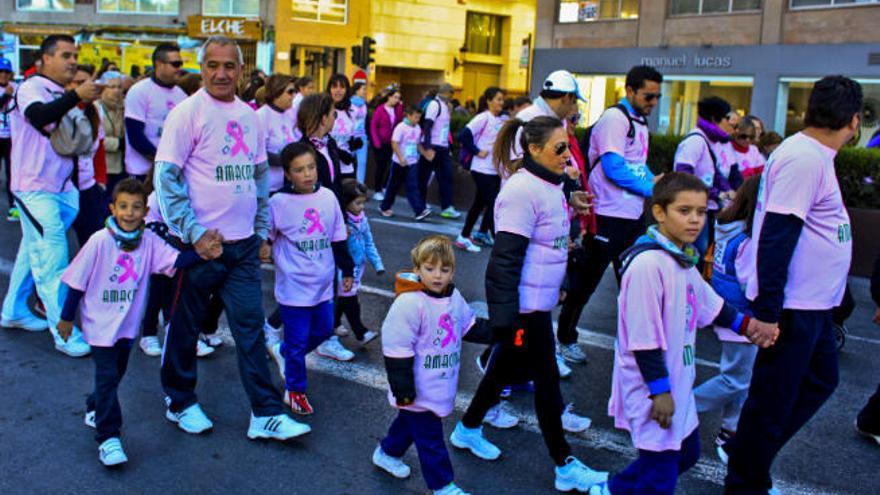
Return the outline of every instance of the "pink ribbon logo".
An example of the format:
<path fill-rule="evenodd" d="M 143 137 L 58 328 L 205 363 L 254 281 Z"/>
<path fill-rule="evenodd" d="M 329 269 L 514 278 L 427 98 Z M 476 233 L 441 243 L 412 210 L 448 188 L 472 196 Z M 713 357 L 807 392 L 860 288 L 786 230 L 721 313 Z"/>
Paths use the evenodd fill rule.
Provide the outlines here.
<path fill-rule="evenodd" d="M 316 229 L 320 233 L 325 233 L 325 229 L 321 223 L 320 217 L 320 213 L 314 208 L 310 208 L 305 211 L 304 216 L 305 219 L 311 222 L 311 224 L 307 231 L 307 234 L 312 234 Z"/>
<path fill-rule="evenodd" d="M 124 272 L 118 279 L 118 283 L 121 284 L 131 277 L 136 283 L 138 280 L 138 276 L 135 267 L 134 259 L 129 255 L 124 253 L 119 255 L 116 264 L 124 270 Z"/>
<path fill-rule="evenodd" d="M 282 126 L 282 131 L 283 131 L 286 137 L 288 143 L 293 142 L 294 140 L 293 136 L 291 133 L 290 129 L 285 125 Z"/>
<path fill-rule="evenodd" d="M 441 347 L 444 348 L 451 343 L 456 342 L 457 339 L 455 335 L 453 322 L 452 317 L 447 313 L 445 313 L 439 318 L 438 325 L 447 333 L 441 343 Z"/>
<path fill-rule="evenodd" d="M 227 135 L 232 138 L 235 142 L 230 151 L 232 156 L 236 156 L 240 150 L 242 152 L 246 155 L 249 153 L 249 149 L 244 140 L 244 132 L 240 124 L 235 121 L 228 121 L 226 128 Z"/>
<path fill-rule="evenodd" d="M 643 158 L 647 158 L 648 154 L 648 145 L 646 135 L 643 133 L 639 133 L 639 139 L 642 149 L 642 154 Z"/>

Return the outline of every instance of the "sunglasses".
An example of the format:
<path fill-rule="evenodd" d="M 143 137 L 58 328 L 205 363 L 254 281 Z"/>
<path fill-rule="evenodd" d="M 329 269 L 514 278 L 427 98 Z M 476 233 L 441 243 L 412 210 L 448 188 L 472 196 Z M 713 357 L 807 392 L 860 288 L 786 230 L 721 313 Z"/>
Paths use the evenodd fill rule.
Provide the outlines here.
<path fill-rule="evenodd" d="M 291 88 L 287 90 L 286 89 L 286 93 L 289 95 L 291 95 L 295 94 L 296 91 L 295 88 Z"/>
<path fill-rule="evenodd" d="M 752 134 L 738 134 L 737 137 L 739 139 L 745 139 L 752 140 L 756 139 L 756 136 Z"/>
<path fill-rule="evenodd" d="M 177 60 L 175 61 L 171 61 L 163 62 L 170 65 L 174 67 L 175 68 L 180 68 L 183 66 L 184 62 L 181 60 Z"/>
<path fill-rule="evenodd" d="M 554 151 L 555 155 L 560 156 L 564 154 L 569 148 L 569 147 L 568 143 L 560 143 L 555 146 Z"/>
<path fill-rule="evenodd" d="M 658 100 L 662 97 L 662 93 L 644 93 L 643 96 L 645 100 L 650 102 L 651 101 Z"/>

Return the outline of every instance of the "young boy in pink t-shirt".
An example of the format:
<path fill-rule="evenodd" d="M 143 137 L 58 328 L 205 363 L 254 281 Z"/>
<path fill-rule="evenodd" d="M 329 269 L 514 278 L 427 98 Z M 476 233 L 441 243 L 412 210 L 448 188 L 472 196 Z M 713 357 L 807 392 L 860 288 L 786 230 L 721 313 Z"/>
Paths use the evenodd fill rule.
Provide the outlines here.
<path fill-rule="evenodd" d="M 700 257 L 693 245 L 704 225 L 708 203 L 708 188 L 695 176 L 679 172 L 665 174 L 654 186 L 651 211 L 656 222 L 624 255 L 623 272 L 618 307 L 618 336 L 616 345 L 609 412 L 617 427 L 628 431 L 640 455 L 631 465 L 607 482 L 590 488 L 590 495 L 625 495 L 674 494 L 678 476 L 696 463 L 700 453 L 697 415 L 694 395 L 696 330 L 713 323 L 744 334 L 750 323 L 749 317 L 724 302 L 702 278 L 695 266 Z"/>
<path fill-rule="evenodd" d="M 388 313 L 382 327 L 382 345 L 390 388 L 387 399 L 399 411 L 386 436 L 373 453 L 372 463 L 398 478 L 408 478 L 411 469 L 401 459 L 409 447 L 415 442 L 426 484 L 437 495 L 465 495 L 454 482 L 454 476 L 443 433 L 442 418 L 452 413 L 457 389 L 463 337 L 477 322 L 474 313 L 452 283 L 456 261 L 452 244 L 446 236 L 433 235 L 422 239 L 411 252 L 414 273 L 400 273 L 396 282 L 397 296 Z"/>
<path fill-rule="evenodd" d="M 305 355 L 317 348 L 332 335 L 334 318 L 333 303 L 333 288 L 337 267 L 342 273 L 342 289 L 348 291 L 352 287 L 354 265 L 348 251 L 346 227 L 338 200 L 332 191 L 319 185 L 315 151 L 310 145 L 300 142 L 287 145 L 281 153 L 281 161 L 285 168 L 285 177 L 289 183 L 269 199 L 269 239 L 261 246 L 260 255 L 262 262 L 275 264 L 275 293 L 284 327 L 283 341 L 278 350 L 284 359 L 285 401 L 296 414 L 311 415 L 314 411 L 305 393 L 307 386 Z"/>
<path fill-rule="evenodd" d="M 176 269 L 190 266 L 200 261 L 194 250 L 180 252 L 150 230 L 144 228 L 144 218 L 147 213 L 147 196 L 143 185 L 135 179 L 127 179 L 118 183 L 114 189 L 107 226 L 91 236 L 60 278 L 69 288 L 57 330 L 65 341 L 71 332 L 77 308 L 81 305 L 81 319 L 84 338 L 91 347 L 96 369 L 95 389 L 87 400 L 86 424 L 97 429 L 96 439 L 99 444 L 99 459 L 106 467 L 128 462 L 119 440 L 122 417 L 116 390 L 126 370 L 131 348 L 143 316 L 151 274 L 173 275 Z"/>

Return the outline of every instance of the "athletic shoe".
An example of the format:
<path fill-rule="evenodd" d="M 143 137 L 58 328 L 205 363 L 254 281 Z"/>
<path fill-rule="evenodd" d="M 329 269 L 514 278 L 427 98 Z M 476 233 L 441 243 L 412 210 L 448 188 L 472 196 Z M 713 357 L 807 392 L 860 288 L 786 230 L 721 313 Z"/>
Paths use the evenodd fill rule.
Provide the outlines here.
<path fill-rule="evenodd" d="M 257 417 L 251 413 L 250 424 L 247 433 L 248 439 L 273 439 L 283 441 L 311 432 L 311 428 L 309 425 L 297 422 L 286 414 L 281 414 L 272 416 Z"/>
<path fill-rule="evenodd" d="M 283 399 L 285 404 L 289 405 L 292 411 L 293 412 L 300 415 L 310 415 L 314 413 L 314 410 L 305 394 L 291 391 L 286 391 Z"/>
<path fill-rule="evenodd" d="M 394 214 L 393 210 L 382 210 L 380 206 L 379 211 L 382 216 L 386 218 L 390 218 L 394 216 Z"/>
<path fill-rule="evenodd" d="M 354 353 L 344 347 L 336 336 L 334 335 L 323 342 L 317 347 L 315 352 L 320 356 L 345 362 L 354 359 Z"/>
<path fill-rule="evenodd" d="M 335 336 L 343 337 L 346 336 L 350 334 L 350 332 L 348 328 L 341 324 L 334 329 Z"/>
<path fill-rule="evenodd" d="M 494 246 L 494 241 L 491 236 L 487 233 L 481 232 L 477 232 L 472 235 L 472 240 L 477 244 L 486 247 L 490 247 Z"/>
<path fill-rule="evenodd" d="M 504 386 L 501 391 L 499 395 L 500 398 L 506 400 L 510 399 L 512 395 L 512 387 L 510 386 Z"/>
<path fill-rule="evenodd" d="M 166 409 L 166 419 L 176 424 L 182 430 L 191 434 L 199 434 L 207 431 L 213 429 L 213 424 L 203 411 L 198 403 L 196 403 L 179 412 L 173 412 L 169 409 Z M 166 398 L 166 405 L 169 401 Z"/>
<path fill-rule="evenodd" d="M 96 413 L 93 409 L 93 411 L 87 411 L 84 416 L 84 424 L 89 427 L 96 428 Z"/>
<path fill-rule="evenodd" d="M 397 478 L 402 479 L 408 478 L 411 473 L 411 469 L 401 458 L 393 457 L 387 454 L 382 450 L 381 446 L 377 446 L 372 455 L 372 461 L 374 465 L 382 469 Z"/>
<path fill-rule="evenodd" d="M 594 470 L 585 465 L 573 456 L 569 456 L 566 460 L 566 464 L 561 467 L 555 467 L 555 487 L 558 491 L 567 492 L 572 490 L 576 490 L 580 492 L 587 492 L 591 487 L 600 483 L 607 482 L 608 478 L 608 473 Z"/>
<path fill-rule="evenodd" d="M 208 345 L 205 341 L 200 338 L 197 342 L 197 354 L 196 352 L 197 357 L 205 357 L 213 353 L 215 350 L 212 346 Z"/>
<path fill-rule="evenodd" d="M 281 352 L 281 343 L 276 343 L 268 349 L 270 355 L 274 361 L 277 366 L 282 382 L 284 382 L 286 378 L 285 375 L 285 360 Z"/>
<path fill-rule="evenodd" d="M 421 221 L 425 219 L 429 216 L 430 216 L 432 212 L 429 208 L 425 208 L 419 213 L 414 217 L 416 221 Z"/>
<path fill-rule="evenodd" d="M 13 207 L 8 210 L 8 211 L 6 219 L 11 222 L 18 222 L 19 220 L 19 216 L 20 216 L 18 208 L 14 207 Z"/>
<path fill-rule="evenodd" d="M 160 345 L 159 340 L 157 336 L 144 336 L 139 341 L 139 346 L 145 355 L 152 357 L 156 357 L 161 355 L 162 349 Z"/>
<path fill-rule="evenodd" d="M 873 440 L 880 446 L 880 432 L 871 431 L 867 428 L 859 425 L 858 417 L 855 422 L 855 428 L 858 433 L 866 438 Z"/>
<path fill-rule="evenodd" d="M 38 332 L 48 330 L 49 326 L 47 320 L 28 314 L 22 318 L 14 319 L 4 319 L 0 320 L 0 327 L 19 329 L 34 332 Z"/>
<path fill-rule="evenodd" d="M 360 345 L 365 346 L 369 343 L 377 338 L 379 334 L 377 332 L 370 330 L 369 330 L 365 332 L 362 340 L 360 340 Z"/>
<path fill-rule="evenodd" d="M 461 217 L 461 213 L 457 211 L 454 207 L 450 206 L 443 210 L 440 214 L 441 218 L 452 219 L 456 219 Z"/>
<path fill-rule="evenodd" d="M 577 343 L 565 344 L 560 343 L 558 349 L 559 349 L 559 353 L 565 361 L 578 364 L 582 363 L 586 363 L 587 359 L 585 354 Z"/>
<path fill-rule="evenodd" d="M 220 347 L 224 344 L 224 342 L 221 336 L 219 331 L 209 334 L 204 334 L 202 337 L 205 342 L 210 346 L 215 348 Z"/>
<path fill-rule="evenodd" d="M 483 420 L 483 422 L 499 429 L 507 429 L 515 427 L 519 422 L 518 418 L 507 411 L 503 403 L 499 403 L 488 410 Z"/>
<path fill-rule="evenodd" d="M 578 415 L 573 412 L 573 404 L 571 403 L 566 406 L 562 415 L 562 424 L 565 431 L 573 433 L 579 433 L 588 429 L 591 425 L 591 419 L 587 417 Z"/>
<path fill-rule="evenodd" d="M 481 248 L 473 243 L 471 239 L 458 235 L 458 236 L 454 244 L 457 247 L 468 252 L 475 253 L 481 252 Z"/>
<path fill-rule="evenodd" d="M 90 346 L 85 342 L 79 329 L 75 327 L 66 342 L 59 336 L 54 336 L 55 344 L 55 349 L 64 354 L 71 357 L 83 357 L 89 355 L 91 351 Z"/>
<path fill-rule="evenodd" d="M 500 456 L 501 450 L 482 436 L 482 427 L 474 428 L 473 429 L 464 427 L 462 423 L 458 422 L 450 437 L 450 441 L 456 448 L 469 450 L 473 454 L 479 458 L 486 460 L 496 460 Z"/>
<path fill-rule="evenodd" d="M 381 191 L 377 191 L 373 194 L 372 199 L 376 201 L 383 201 L 385 197 L 384 193 Z"/>
<path fill-rule="evenodd" d="M 724 465 L 728 465 L 729 456 L 723 447 L 734 435 L 734 433 L 729 431 L 722 428 L 723 429 L 719 429 L 714 441 L 716 448 L 716 452 L 719 458 Z"/>
<path fill-rule="evenodd" d="M 560 377 L 561 379 L 565 379 L 571 376 L 572 372 L 571 368 L 570 368 L 565 364 L 565 360 L 557 350 L 556 359 Z"/>
<path fill-rule="evenodd" d="M 106 440 L 99 446 L 99 461 L 105 466 L 114 466 L 122 464 L 128 461 L 127 457 L 123 449 L 119 438 L 114 437 Z"/>
<path fill-rule="evenodd" d="M 589 490 L 589 495 L 612 495 L 607 482 L 603 482 L 592 486 Z"/>
<path fill-rule="evenodd" d="M 281 342 L 283 340 L 282 336 L 283 332 L 283 328 L 275 328 L 266 320 L 263 328 L 264 334 L 264 338 L 266 343 L 266 347 L 270 348 L 274 345 Z"/>
<path fill-rule="evenodd" d="M 434 490 L 433 493 L 435 495 L 471 495 L 463 490 L 454 483 L 450 483 L 450 484 L 439 490 Z"/>

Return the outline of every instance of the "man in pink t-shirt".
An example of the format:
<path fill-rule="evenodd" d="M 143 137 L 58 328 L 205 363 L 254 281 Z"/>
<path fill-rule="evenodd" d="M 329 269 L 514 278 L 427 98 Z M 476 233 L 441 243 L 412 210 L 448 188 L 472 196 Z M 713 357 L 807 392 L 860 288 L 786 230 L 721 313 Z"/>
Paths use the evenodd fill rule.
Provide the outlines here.
<path fill-rule="evenodd" d="M 241 50 L 235 42 L 225 37 L 212 37 L 202 47 L 201 68 L 204 87 L 172 110 L 167 117 L 156 154 L 155 179 L 158 204 L 170 232 L 208 261 L 192 269 L 178 271 L 176 278 L 180 291 L 166 337 L 161 375 L 164 390 L 170 400 L 166 417 L 188 433 L 201 433 L 214 427 L 199 405 L 195 392 L 196 378 L 196 346 L 209 299 L 213 293 L 221 297 L 236 345 L 241 378 L 251 403 L 252 412 L 248 438 L 288 439 L 308 431 L 284 414 L 281 399 L 270 378 L 265 349 L 259 250 L 269 231 L 268 206 L 269 172 L 264 137 L 255 112 L 234 94 L 243 66 Z"/>
<path fill-rule="evenodd" d="M 785 140 L 771 157 L 762 175 L 754 221 L 752 246 L 756 251 L 756 271 L 749 276 L 746 293 L 754 317 L 762 322 L 762 331 L 769 331 L 778 323 L 780 333 L 775 348 L 759 351 L 748 396 L 738 425 L 737 434 L 725 448 L 730 457 L 725 494 L 765 493 L 772 486 L 770 471 L 774 459 L 781 449 L 830 397 L 838 382 L 838 361 L 831 311 L 843 298 L 851 260 L 852 242 L 850 222 L 835 173 L 834 160 L 837 151 L 852 138 L 859 126 L 863 98 L 861 86 L 853 80 L 840 76 L 829 76 L 814 84 L 805 116 L 805 129 Z"/>

